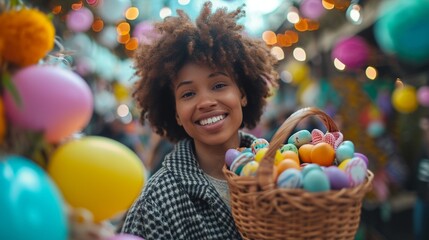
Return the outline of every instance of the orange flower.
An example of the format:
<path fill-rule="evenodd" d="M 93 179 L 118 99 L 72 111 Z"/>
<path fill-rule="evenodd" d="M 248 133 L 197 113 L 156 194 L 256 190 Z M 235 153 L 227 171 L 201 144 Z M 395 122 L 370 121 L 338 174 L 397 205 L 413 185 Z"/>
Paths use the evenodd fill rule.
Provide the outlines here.
<path fill-rule="evenodd" d="M 35 9 L 22 9 L 20 10 L 13 10 L 5 12 L 0 15 L 0 38 L 3 42 L 3 48 L 0 52 L 4 61 L 10 62 L 22 67 L 34 64 L 44 57 L 54 47 L 55 29 L 47 15 Z"/>

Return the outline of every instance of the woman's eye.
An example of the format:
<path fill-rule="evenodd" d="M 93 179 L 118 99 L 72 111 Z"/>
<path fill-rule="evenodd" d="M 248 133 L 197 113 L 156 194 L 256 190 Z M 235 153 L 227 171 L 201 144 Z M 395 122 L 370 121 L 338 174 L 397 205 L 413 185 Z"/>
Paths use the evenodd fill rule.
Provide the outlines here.
<path fill-rule="evenodd" d="M 182 94 L 182 98 L 188 98 L 193 96 L 195 94 L 192 92 L 184 92 L 186 93 Z"/>
<path fill-rule="evenodd" d="M 215 85 L 214 88 L 215 89 L 220 89 L 226 86 L 227 85 L 223 83 L 219 83 Z"/>

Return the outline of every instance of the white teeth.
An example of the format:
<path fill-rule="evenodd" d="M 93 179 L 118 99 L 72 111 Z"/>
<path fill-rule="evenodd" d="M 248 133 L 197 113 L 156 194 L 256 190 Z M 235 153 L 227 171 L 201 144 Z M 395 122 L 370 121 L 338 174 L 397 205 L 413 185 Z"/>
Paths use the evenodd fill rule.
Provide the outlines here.
<path fill-rule="evenodd" d="M 215 123 L 225 118 L 225 116 L 224 115 L 220 115 L 218 116 L 213 117 L 206 119 L 202 119 L 204 120 L 199 121 L 199 124 L 203 126 L 206 125 Z"/>

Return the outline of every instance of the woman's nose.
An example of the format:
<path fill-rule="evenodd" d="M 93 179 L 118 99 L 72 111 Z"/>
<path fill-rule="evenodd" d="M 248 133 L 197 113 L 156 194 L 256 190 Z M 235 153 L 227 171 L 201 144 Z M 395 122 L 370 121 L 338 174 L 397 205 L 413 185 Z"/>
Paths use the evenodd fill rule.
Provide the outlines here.
<path fill-rule="evenodd" d="M 201 109 L 206 109 L 211 108 L 217 105 L 217 101 L 215 97 L 209 94 L 205 94 L 198 99 L 198 108 Z"/>

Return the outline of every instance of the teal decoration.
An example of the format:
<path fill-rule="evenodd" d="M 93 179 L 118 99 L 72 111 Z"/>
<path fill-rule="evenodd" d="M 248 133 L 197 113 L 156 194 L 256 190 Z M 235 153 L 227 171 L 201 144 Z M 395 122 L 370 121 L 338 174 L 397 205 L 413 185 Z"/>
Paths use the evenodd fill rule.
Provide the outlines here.
<path fill-rule="evenodd" d="M 19 156 L 7 156 L 0 159 L 0 239 L 27 240 L 64 240 L 68 239 L 68 224 L 65 206 L 61 195 L 56 186 L 44 170 L 29 159 Z"/>
<path fill-rule="evenodd" d="M 381 11 L 374 27 L 374 34 L 377 42 L 381 49 L 390 54 L 394 54 L 399 59 L 405 62 L 416 64 L 423 64 L 429 62 L 429 13 L 429 0 L 416 0 L 412 1 L 402 0 L 397 0 L 395 1 L 387 1 L 380 7 Z"/>

